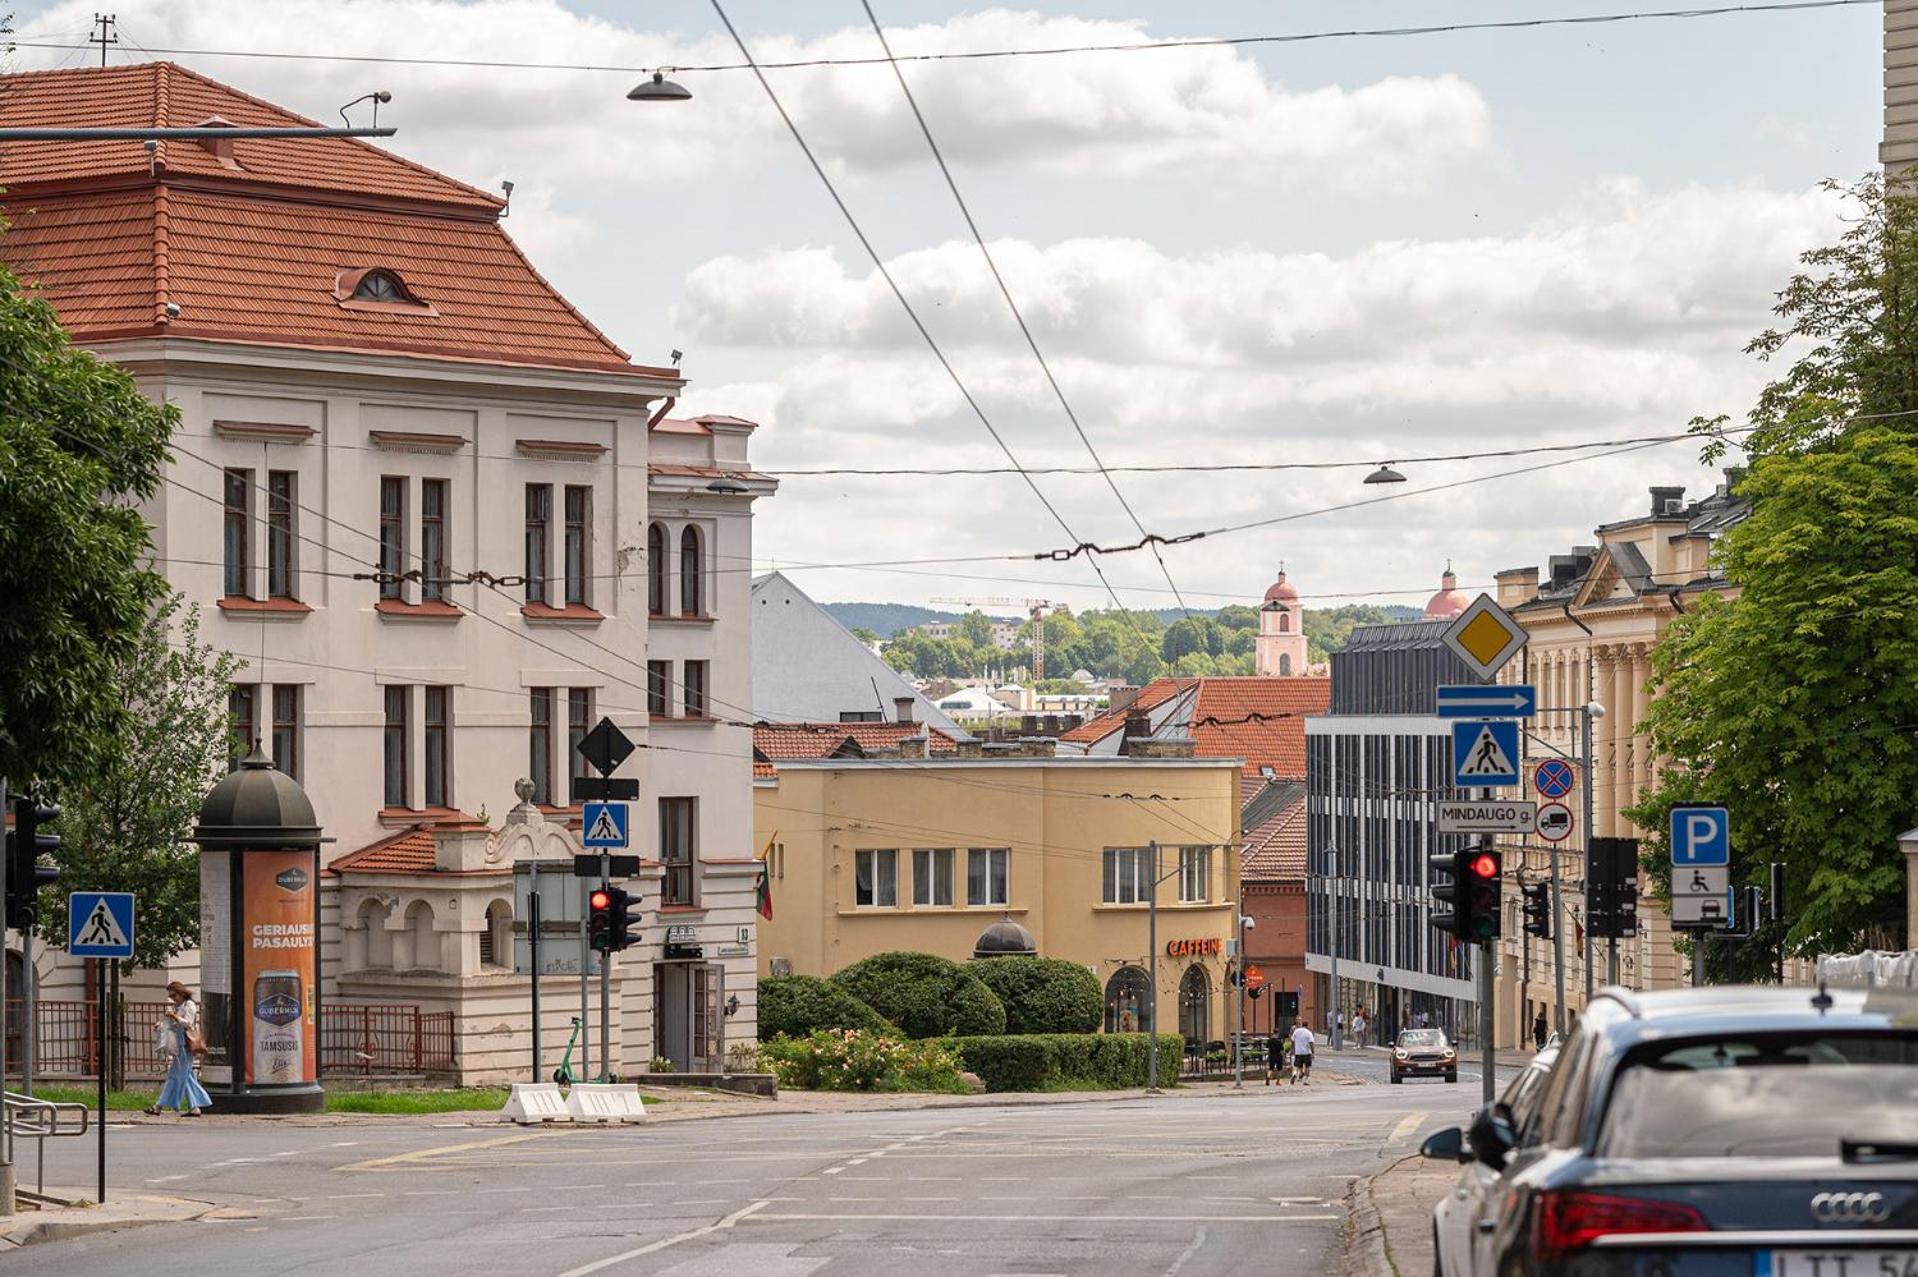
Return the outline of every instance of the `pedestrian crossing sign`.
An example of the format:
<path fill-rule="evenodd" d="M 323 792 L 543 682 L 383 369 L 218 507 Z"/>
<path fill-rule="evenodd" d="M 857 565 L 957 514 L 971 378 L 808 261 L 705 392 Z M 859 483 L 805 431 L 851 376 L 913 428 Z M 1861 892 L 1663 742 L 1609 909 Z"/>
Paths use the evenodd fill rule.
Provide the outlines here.
<path fill-rule="evenodd" d="M 582 811 L 582 845 L 588 848 L 623 849 L 629 847 L 629 805 L 624 802 L 585 802 Z"/>
<path fill-rule="evenodd" d="M 1519 723 L 1515 720 L 1460 721 L 1452 724 L 1454 784 L 1461 787 L 1492 787 L 1515 786 L 1519 784 Z"/>
<path fill-rule="evenodd" d="M 69 893 L 69 931 L 67 948 L 70 955 L 77 957 L 131 959 L 134 954 L 134 893 L 89 891 Z"/>

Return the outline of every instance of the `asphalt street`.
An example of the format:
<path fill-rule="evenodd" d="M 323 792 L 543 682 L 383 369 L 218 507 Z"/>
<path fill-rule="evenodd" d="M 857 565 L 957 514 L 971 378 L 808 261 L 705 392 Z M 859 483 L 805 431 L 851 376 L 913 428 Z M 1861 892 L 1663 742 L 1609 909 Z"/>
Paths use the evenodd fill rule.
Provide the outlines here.
<path fill-rule="evenodd" d="M 163 1225 L 30 1247 L 7 1256 L 9 1274 L 137 1271 L 146 1274 L 459 1272 L 733 1274 L 798 1277 L 804 1274 L 1184 1274 L 1331 1270 L 1339 1260 L 1348 1184 L 1411 1152 L 1425 1131 L 1460 1120 L 1472 1106 L 1475 1088 L 1443 1086 L 1324 1085 L 1056 1105 L 745 1117 L 614 1128 L 240 1124 L 143 1125 L 111 1129 L 112 1185 L 222 1202 L 227 1218 Z M 49 1183 L 90 1183 L 90 1150 L 67 1145 L 49 1158 Z"/>

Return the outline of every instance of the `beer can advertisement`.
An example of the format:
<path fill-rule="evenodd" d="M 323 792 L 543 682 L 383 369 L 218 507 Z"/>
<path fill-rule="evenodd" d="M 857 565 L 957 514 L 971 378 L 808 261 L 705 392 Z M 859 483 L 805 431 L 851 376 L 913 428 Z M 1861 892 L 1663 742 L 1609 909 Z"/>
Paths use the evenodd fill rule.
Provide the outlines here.
<path fill-rule="evenodd" d="M 317 1080 L 315 885 L 310 851 L 250 852 L 243 856 L 243 981 L 238 993 L 247 1009 L 244 1038 L 245 1083 L 265 1085 L 310 1083 Z"/>

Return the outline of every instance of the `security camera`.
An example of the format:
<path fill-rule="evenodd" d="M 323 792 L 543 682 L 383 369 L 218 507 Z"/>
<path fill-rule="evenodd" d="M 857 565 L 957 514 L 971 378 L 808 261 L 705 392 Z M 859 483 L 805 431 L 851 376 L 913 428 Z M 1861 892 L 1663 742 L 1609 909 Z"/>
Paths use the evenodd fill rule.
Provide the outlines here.
<path fill-rule="evenodd" d="M 181 308 L 179 304 L 175 302 L 166 302 L 163 308 L 166 318 L 170 320 L 179 318 L 181 312 Z"/>

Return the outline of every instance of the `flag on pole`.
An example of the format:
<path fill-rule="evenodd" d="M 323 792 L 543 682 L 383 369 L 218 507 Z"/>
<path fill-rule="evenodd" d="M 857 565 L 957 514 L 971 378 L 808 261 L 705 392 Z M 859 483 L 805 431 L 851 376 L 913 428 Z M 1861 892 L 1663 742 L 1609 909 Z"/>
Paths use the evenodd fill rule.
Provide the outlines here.
<path fill-rule="evenodd" d="M 769 857 L 777 837 L 776 830 L 757 858 L 762 862 L 755 892 L 755 900 L 756 910 L 760 917 L 771 921 L 773 917 L 773 906 L 770 885 L 770 872 Z"/>

